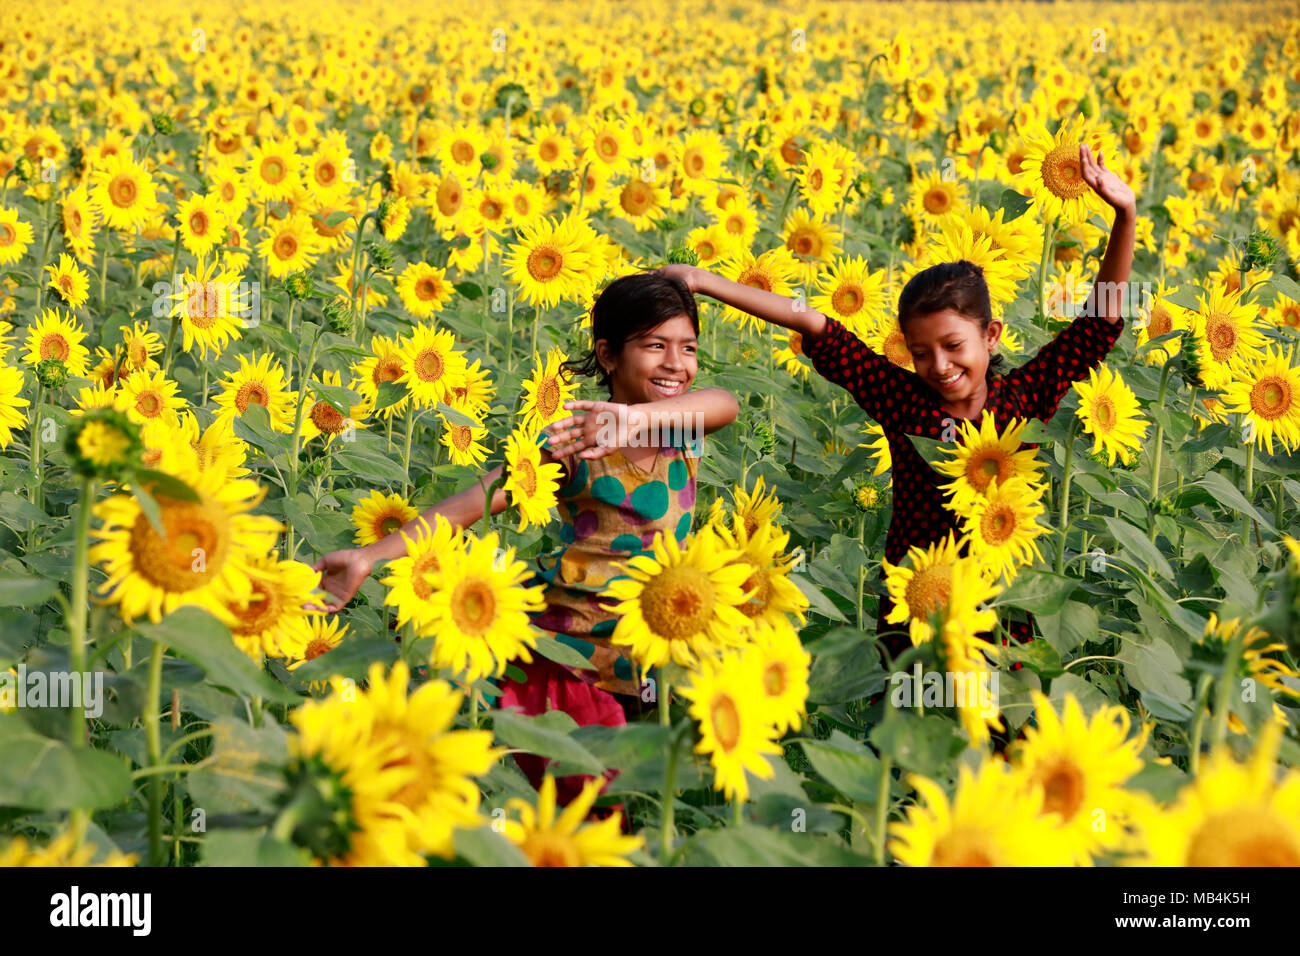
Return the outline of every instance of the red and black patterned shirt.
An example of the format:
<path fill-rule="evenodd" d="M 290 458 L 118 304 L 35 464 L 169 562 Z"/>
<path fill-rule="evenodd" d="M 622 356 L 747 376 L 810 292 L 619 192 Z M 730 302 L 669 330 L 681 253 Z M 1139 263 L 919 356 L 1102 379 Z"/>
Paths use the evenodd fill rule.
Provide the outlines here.
<path fill-rule="evenodd" d="M 907 437 L 910 433 L 939 440 L 947 428 L 966 420 L 942 408 L 940 396 L 916 373 L 898 366 L 863 343 L 838 321 L 828 316 L 825 334 L 813 344 L 804 340 L 804 352 L 822 376 L 849 391 L 863 410 L 880 424 L 889 442 L 893 476 L 893 506 L 884 555 L 891 564 L 899 564 L 912 546 L 925 548 L 943 539 L 950 530 L 960 537 L 958 516 L 944 506 L 946 496 L 940 486 L 950 480 L 931 469 Z M 1013 418 L 1049 420 L 1072 383 L 1087 378 L 1090 370 L 1101 364 L 1123 330 L 1123 318 L 1113 324 L 1099 316 L 1080 315 L 1025 364 L 1000 376 L 988 371 L 985 410 L 992 413 L 999 432 L 1005 429 Z M 1032 616 L 1028 622 L 1003 621 L 1003 626 L 1021 641 L 1032 639 Z M 880 634 L 893 629 L 884 622 L 893 605 L 883 596 L 877 625 Z M 1022 448 L 1032 449 L 1038 446 L 1023 443 Z"/>

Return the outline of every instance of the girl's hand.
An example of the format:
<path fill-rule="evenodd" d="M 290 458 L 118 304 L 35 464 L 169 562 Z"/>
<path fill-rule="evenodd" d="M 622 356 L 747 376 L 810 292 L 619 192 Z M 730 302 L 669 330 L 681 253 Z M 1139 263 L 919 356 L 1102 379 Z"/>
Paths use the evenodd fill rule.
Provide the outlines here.
<path fill-rule="evenodd" d="M 313 566 L 313 570 L 323 572 L 320 587 L 337 599 L 335 603 L 327 604 L 324 610 L 330 613 L 338 612 L 353 598 L 373 569 L 373 561 L 362 547 L 331 552 L 321 557 Z"/>
<path fill-rule="evenodd" d="M 635 446 L 640 429 L 637 417 L 626 404 L 600 401 L 571 401 L 565 403 L 565 409 L 586 411 L 586 415 L 575 415 L 556 421 L 545 428 L 551 455 L 558 460 L 575 454 L 580 458 L 591 460 L 602 458 L 619 448 Z"/>
<path fill-rule="evenodd" d="M 670 264 L 656 269 L 656 273 L 669 277 L 678 279 L 685 283 L 689 291 L 693 294 L 699 291 L 698 277 L 699 273 L 699 267 L 683 264 Z"/>
<path fill-rule="evenodd" d="M 1099 153 L 1094 161 L 1088 145 L 1080 144 L 1080 161 L 1082 174 L 1085 181 L 1104 201 L 1117 210 L 1135 212 L 1135 195 L 1130 187 L 1115 173 L 1105 167 L 1103 155 Z"/>

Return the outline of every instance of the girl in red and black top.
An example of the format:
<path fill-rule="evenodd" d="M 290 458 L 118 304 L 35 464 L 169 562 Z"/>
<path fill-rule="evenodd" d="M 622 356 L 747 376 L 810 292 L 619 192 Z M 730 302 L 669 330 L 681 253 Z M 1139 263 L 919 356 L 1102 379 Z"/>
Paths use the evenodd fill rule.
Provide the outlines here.
<path fill-rule="evenodd" d="M 1115 211 L 1112 233 L 1093 290 L 1080 315 L 1022 367 L 1001 375 L 990 361 L 1004 324 L 993 317 L 983 271 L 969 262 L 945 263 L 921 271 L 906 284 L 899 301 L 899 325 L 912 355 L 916 372 L 904 370 L 868 347 L 836 320 L 805 307 L 799 310 L 792 299 L 732 282 L 692 266 L 668 266 L 694 290 L 802 335 L 803 351 L 821 375 L 848 390 L 864 410 L 881 425 L 889 441 L 893 472 L 894 500 L 884 557 L 891 563 L 900 564 L 911 546 L 927 547 L 959 529 L 956 515 L 944 506 L 943 478 L 924 461 L 906 436 L 919 435 L 935 439 L 963 420 L 979 423 L 982 411 L 991 412 L 1000 431 L 1014 418 L 1049 420 L 1072 382 L 1083 379 L 1103 361 L 1124 328 L 1120 308 L 1133 257 L 1136 217 L 1134 192 L 1118 177 L 1081 145 L 1080 162 L 1083 178 Z M 893 602 L 882 596 L 877 632 L 893 658 L 910 644 L 905 631 L 885 623 Z M 1032 618 L 1024 622 L 1003 621 L 1003 627 L 1020 641 L 1032 640 Z"/>

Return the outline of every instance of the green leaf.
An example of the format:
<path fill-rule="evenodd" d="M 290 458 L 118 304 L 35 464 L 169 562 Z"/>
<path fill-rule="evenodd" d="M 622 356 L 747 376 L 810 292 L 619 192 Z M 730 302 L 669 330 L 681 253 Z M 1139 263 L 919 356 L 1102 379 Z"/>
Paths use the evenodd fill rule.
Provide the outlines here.
<path fill-rule="evenodd" d="M 139 483 L 130 483 L 130 489 L 142 511 L 153 528 L 161 538 L 166 539 L 166 531 L 162 522 L 161 509 L 150 493 Z"/>
<path fill-rule="evenodd" d="M 235 692 L 261 697 L 265 700 L 288 704 L 299 704 L 303 699 L 275 680 L 235 646 L 226 625 L 207 612 L 197 607 L 182 607 L 169 614 L 158 624 L 137 624 L 137 629 L 146 638 L 163 644 L 180 656 L 203 668 L 212 682 Z"/>
<path fill-rule="evenodd" d="M 534 628 L 533 632 L 536 638 L 536 651 L 544 657 L 564 666 L 588 670 L 596 670 L 595 666 L 577 649 L 556 639 L 540 629 Z"/>
<path fill-rule="evenodd" d="M 907 436 L 923 459 L 933 468 L 936 463 L 951 460 L 940 454 L 941 449 L 952 450 L 956 447 L 955 443 L 949 442 L 942 442 L 922 436 L 909 433 Z"/>
<path fill-rule="evenodd" d="M 1009 222 L 1022 216 L 1029 209 L 1030 200 L 1014 189 L 1006 188 L 998 199 L 998 208 L 1005 210 L 1004 221 Z"/>
<path fill-rule="evenodd" d="M 1058 614 L 1036 617 L 1046 639 L 1060 655 L 1068 654 L 1080 645 L 1095 642 L 1098 636 L 1099 623 L 1097 611 L 1092 605 L 1077 601 L 1067 600 Z"/>
<path fill-rule="evenodd" d="M 578 726 L 571 716 L 561 710 L 551 710 L 539 716 L 531 717 L 504 711 L 494 714 L 494 726 L 496 737 L 507 746 L 559 761 L 566 766 L 568 773 L 601 774 L 605 768 L 584 746 L 569 735 Z"/>
<path fill-rule="evenodd" d="M 836 621 L 845 621 L 844 615 L 825 595 L 822 589 L 815 583 L 802 574 L 794 574 L 789 577 L 809 601 L 811 611 Z"/>
<path fill-rule="evenodd" d="M 813 658 L 809 681 L 809 701 L 830 704 L 843 703 L 864 698 L 885 688 L 886 677 L 876 650 L 874 636 L 850 627 L 839 627 L 831 630 L 810 648 Z"/>
<path fill-rule="evenodd" d="M 138 469 L 133 472 L 134 484 L 148 485 L 152 493 L 180 501 L 196 502 L 200 500 L 198 493 L 183 480 L 173 475 L 160 471 L 144 469 Z"/>
<path fill-rule="evenodd" d="M 284 844 L 267 834 L 265 828 L 244 830 L 217 830 L 207 835 L 203 841 L 201 866 L 216 867 L 284 867 L 309 866 L 311 862 L 310 852 L 303 848 Z"/>
<path fill-rule="evenodd" d="M 454 289 L 471 302 L 483 296 L 483 291 L 476 283 L 469 282 L 454 283 Z"/>
<path fill-rule="evenodd" d="M 325 217 L 324 222 L 327 228 L 333 228 L 339 225 L 348 219 L 353 217 L 355 214 L 347 210 L 341 210 L 332 213 Z"/>
<path fill-rule="evenodd" d="M 379 411 L 398 403 L 407 396 L 407 390 L 404 384 L 392 381 L 380 382 L 377 388 L 377 396 L 374 411 Z"/>
<path fill-rule="evenodd" d="M 275 453 L 287 451 L 289 439 L 272 429 L 267 408 L 256 403 L 250 403 L 243 413 L 234 417 L 232 421 L 233 430 L 237 436 L 263 451 L 269 457 L 273 457 Z"/>
<path fill-rule="evenodd" d="M 1269 532 L 1276 533 L 1276 529 L 1272 521 L 1266 517 L 1249 502 L 1241 491 L 1219 472 L 1214 471 L 1206 474 L 1195 484 L 1206 488 L 1223 505 L 1252 518 Z"/>
<path fill-rule="evenodd" d="M 841 793 L 850 799 L 874 803 L 878 797 L 881 767 L 878 758 L 867 748 L 838 730 L 833 730 L 829 740 L 801 740 L 800 744 L 816 772 Z"/>
<path fill-rule="evenodd" d="M 290 671 L 295 679 L 305 684 L 314 681 L 326 681 L 333 675 L 358 680 L 365 678 L 371 664 L 377 661 L 387 664 L 397 659 L 399 648 L 394 641 L 379 639 L 364 639 L 353 641 L 346 639 L 341 645 Z"/>
<path fill-rule="evenodd" d="M 901 709 L 870 731 L 870 740 L 882 753 L 889 754 L 898 766 L 930 776 L 935 776 L 945 769 L 953 756 L 963 748 L 964 743 L 957 733 L 957 726 L 951 719 L 936 715 L 919 716 Z"/>
<path fill-rule="evenodd" d="M 1043 570 L 1026 569 L 1019 572 L 1008 587 L 991 602 L 991 607 L 1012 606 L 1032 611 L 1036 616 L 1056 614 L 1078 586 L 1078 580 Z"/>
<path fill-rule="evenodd" d="M 0 805 L 52 811 L 79 808 L 95 810 L 115 807 L 129 797 L 132 785 L 129 764 L 120 756 L 88 748 L 71 748 L 61 741 L 37 735 L 18 717 L 0 716 L 0 764 L 5 770 L 0 776 Z"/>
<path fill-rule="evenodd" d="M 1073 673 L 1068 672 L 1052 680 L 1049 698 L 1058 713 L 1062 712 L 1067 696 L 1072 696 L 1078 701 L 1086 717 L 1099 709 L 1108 706 L 1112 703 L 1097 687 Z"/>
<path fill-rule="evenodd" d="M 405 485 L 408 481 L 408 477 L 400 462 L 372 448 L 363 445 L 358 435 L 358 440 L 347 444 L 334 454 L 334 463 L 339 469 L 362 479 L 384 483 Z"/>
<path fill-rule="evenodd" d="M 474 866 L 483 867 L 528 867 L 532 864 L 514 844 L 488 826 L 483 826 L 472 829 L 457 828 L 452 835 L 456 853 Z"/>
<path fill-rule="evenodd" d="M 1113 516 L 1108 516 L 1103 519 L 1107 527 L 1121 549 L 1127 552 L 1137 567 L 1152 567 L 1162 577 L 1171 582 L 1174 578 L 1174 572 L 1168 561 L 1145 534 L 1128 522 Z"/>
<path fill-rule="evenodd" d="M 1296 281 L 1285 275 L 1280 274 L 1273 277 L 1270 281 L 1274 288 L 1283 295 L 1295 301 L 1300 301 L 1300 285 Z"/>
<path fill-rule="evenodd" d="M 34 576 L 9 576 L 7 571 L 6 576 L 0 579 L 0 607 L 31 607 L 43 604 L 58 592 L 58 582 Z"/>
<path fill-rule="evenodd" d="M 353 406 L 360 403 L 360 396 L 350 389 L 342 387 L 326 385 L 312 382 L 312 388 L 317 398 L 324 401 L 345 417 L 349 415 Z"/>
<path fill-rule="evenodd" d="M 1010 663 L 1020 662 L 1043 678 L 1050 679 L 1065 673 L 1060 655 L 1047 640 L 1035 640 L 1020 646 L 1006 646 L 999 649 L 1002 661 Z"/>
<path fill-rule="evenodd" d="M 1144 703 L 1157 717 L 1181 721 L 1191 717 L 1192 690 L 1189 682 L 1182 677 L 1183 663 L 1174 649 L 1162 639 L 1136 635 L 1126 640 L 1118 656 L 1125 663 L 1124 672 L 1130 684 L 1140 692 Z"/>
<path fill-rule="evenodd" d="M 718 866 L 741 867 L 766 866 L 871 866 L 871 860 L 842 847 L 827 837 L 760 828 L 752 825 L 743 825 L 703 831 L 692 837 L 683 849 L 680 864 L 686 866 Z"/>
<path fill-rule="evenodd" d="M 453 408 L 441 402 L 437 402 L 437 411 L 452 425 L 472 427 L 482 427 L 482 423 L 461 411 Z"/>
<path fill-rule="evenodd" d="M 270 720 L 255 728 L 242 719 L 224 718 L 211 722 L 213 752 L 203 765 L 189 774 L 187 780 L 191 796 L 197 806 L 204 808 L 209 815 L 251 812 L 270 812 L 284 784 L 281 768 L 289 759 L 288 734 L 280 724 Z"/>
<path fill-rule="evenodd" d="M 1020 435 L 1020 442 L 1028 444 L 1041 444 L 1051 440 L 1047 425 L 1037 419 L 1029 419 Z"/>
<path fill-rule="evenodd" d="M 29 525 L 40 527 L 49 523 L 52 519 L 43 511 L 35 506 L 27 499 L 11 491 L 0 493 L 0 522 L 20 534 L 25 534 Z"/>

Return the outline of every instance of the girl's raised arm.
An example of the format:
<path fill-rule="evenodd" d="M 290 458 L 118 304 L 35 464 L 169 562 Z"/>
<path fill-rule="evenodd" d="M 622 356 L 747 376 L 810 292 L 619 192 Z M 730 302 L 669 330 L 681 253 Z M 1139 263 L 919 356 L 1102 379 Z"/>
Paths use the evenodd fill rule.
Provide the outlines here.
<path fill-rule="evenodd" d="M 717 275 L 700 267 L 685 265 L 670 265 L 659 269 L 663 273 L 681 279 L 693 293 L 704 294 L 764 320 L 799 333 L 810 343 L 819 340 L 826 331 L 826 316 L 791 298 L 751 287 Z"/>
<path fill-rule="evenodd" d="M 1124 301 L 1132 299 L 1126 293 L 1133 259 L 1136 225 L 1135 197 L 1131 188 L 1116 174 L 1105 167 L 1104 158 L 1100 153 L 1094 160 L 1087 145 L 1080 145 L 1080 161 L 1083 178 L 1115 211 L 1111 235 L 1093 288 L 1083 308 L 1082 315 L 1097 315 L 1113 325 L 1120 320 Z"/>

